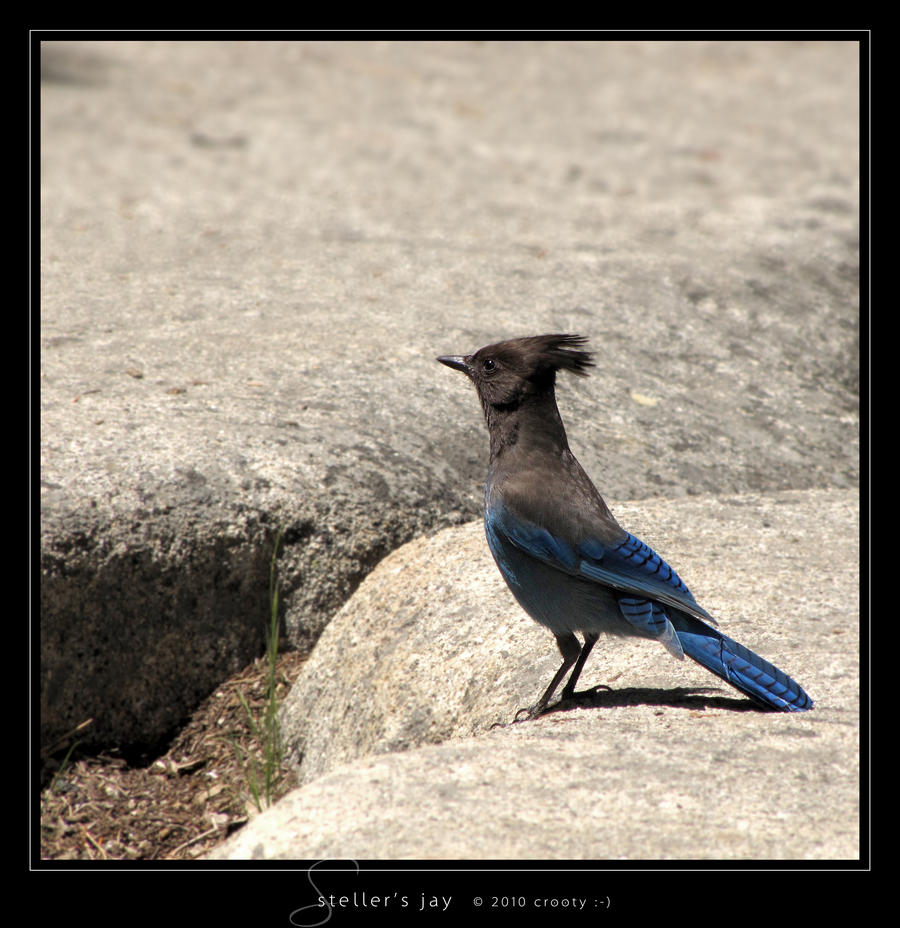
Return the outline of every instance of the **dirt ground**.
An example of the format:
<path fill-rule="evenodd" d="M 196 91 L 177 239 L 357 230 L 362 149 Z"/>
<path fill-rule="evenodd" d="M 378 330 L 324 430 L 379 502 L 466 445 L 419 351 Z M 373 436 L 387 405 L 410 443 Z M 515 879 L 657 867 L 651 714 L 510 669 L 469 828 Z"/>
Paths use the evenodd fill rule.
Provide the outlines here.
<path fill-rule="evenodd" d="M 262 749 L 241 700 L 242 695 L 255 720 L 262 719 L 266 702 L 267 664 L 262 657 L 217 688 L 196 711 L 165 752 L 142 766 L 133 766 L 114 754 L 79 758 L 76 749 L 41 793 L 41 859 L 100 860 L 183 860 L 201 857 L 260 811 L 252 795 L 250 770 L 253 766 L 262 781 Z M 281 703 L 305 658 L 293 651 L 278 655 L 277 698 Z M 273 802 L 294 785 L 290 773 L 280 769 L 270 794 Z"/>

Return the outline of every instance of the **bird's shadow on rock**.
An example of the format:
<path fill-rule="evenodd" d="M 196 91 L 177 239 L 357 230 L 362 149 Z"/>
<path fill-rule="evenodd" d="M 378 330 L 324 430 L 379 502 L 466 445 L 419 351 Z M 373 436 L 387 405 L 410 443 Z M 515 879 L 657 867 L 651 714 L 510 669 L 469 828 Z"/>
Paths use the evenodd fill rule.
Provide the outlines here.
<path fill-rule="evenodd" d="M 594 690 L 575 694 L 567 699 L 558 701 L 547 708 L 543 715 L 548 715 L 580 708 L 593 709 L 608 709 L 632 706 L 653 706 L 700 711 L 714 709 L 723 709 L 742 712 L 766 712 L 767 710 L 747 698 L 723 696 L 713 687 L 640 688 L 627 687 L 622 689 Z M 703 695 L 707 693 L 718 695 Z"/>

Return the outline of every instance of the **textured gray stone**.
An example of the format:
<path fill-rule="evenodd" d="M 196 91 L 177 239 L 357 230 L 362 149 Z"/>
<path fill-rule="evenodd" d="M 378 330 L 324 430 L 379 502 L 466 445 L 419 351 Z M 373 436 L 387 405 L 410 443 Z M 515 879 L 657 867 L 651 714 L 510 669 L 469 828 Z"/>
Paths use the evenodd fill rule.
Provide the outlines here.
<path fill-rule="evenodd" d="M 741 714 L 743 724 L 735 732 L 730 711 L 694 712 L 660 707 L 623 725 L 622 712 L 581 710 L 473 738 L 348 763 L 293 791 L 210 854 L 212 860 L 350 858 L 360 860 L 411 859 L 608 860 L 850 860 L 859 854 L 855 727 L 850 726 L 847 708 L 826 707 L 820 716 Z"/>
<path fill-rule="evenodd" d="M 560 399 L 577 455 L 614 499 L 854 486 L 858 476 L 858 47 L 848 42 L 47 42 L 41 61 L 41 632 L 42 742 L 93 716 L 84 746 L 152 741 L 168 731 L 202 694 L 258 650 L 267 611 L 268 562 L 276 525 L 286 528 L 282 575 L 286 637 L 306 649 L 371 568 L 397 545 L 426 532 L 475 517 L 484 469 L 484 434 L 472 392 L 432 360 L 435 354 L 466 351 L 498 338 L 554 329 L 590 335 L 601 362 L 592 379 L 565 387 Z"/>

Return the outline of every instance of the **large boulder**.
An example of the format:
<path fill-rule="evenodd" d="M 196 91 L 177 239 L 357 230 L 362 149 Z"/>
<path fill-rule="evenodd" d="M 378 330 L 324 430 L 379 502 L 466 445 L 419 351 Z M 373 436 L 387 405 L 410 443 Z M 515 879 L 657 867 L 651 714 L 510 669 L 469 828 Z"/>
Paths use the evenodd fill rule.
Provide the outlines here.
<path fill-rule="evenodd" d="M 551 637 L 524 615 L 501 584 L 478 525 L 450 529 L 405 546 L 383 560 L 324 631 L 281 713 L 288 759 L 299 766 L 299 786 L 213 852 L 213 859 L 778 859 L 853 859 L 859 855 L 859 649 L 857 499 L 852 491 L 831 490 L 728 497 L 644 501 L 617 507 L 617 514 L 674 558 L 700 601 L 718 617 L 721 628 L 797 677 L 817 702 L 807 713 L 766 712 L 691 661 L 676 662 L 658 643 L 601 639 L 581 676 L 585 687 L 606 682 L 613 690 L 531 721 L 511 724 L 517 706 L 532 704 L 558 663 Z"/>

